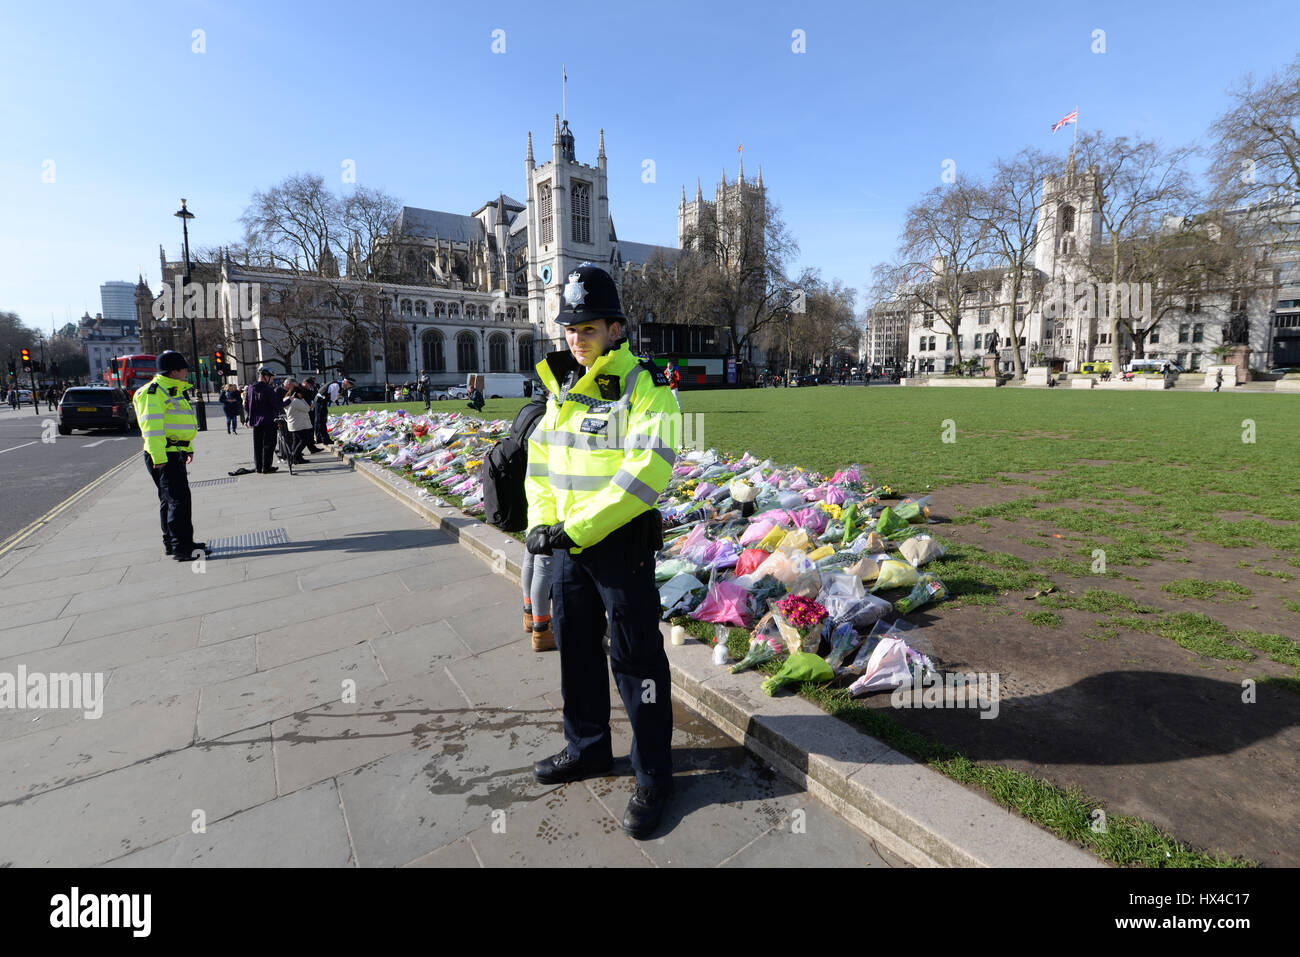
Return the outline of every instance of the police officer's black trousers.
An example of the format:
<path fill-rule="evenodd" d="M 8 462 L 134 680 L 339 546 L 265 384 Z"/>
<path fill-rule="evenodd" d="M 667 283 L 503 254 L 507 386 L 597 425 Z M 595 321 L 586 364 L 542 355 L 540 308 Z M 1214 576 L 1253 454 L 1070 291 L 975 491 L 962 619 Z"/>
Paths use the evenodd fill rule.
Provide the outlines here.
<path fill-rule="evenodd" d="M 165 548 L 184 553 L 193 543 L 193 530 L 191 512 L 191 495 L 188 482 L 184 452 L 169 452 L 166 466 L 155 470 L 149 454 L 144 452 L 144 461 L 158 491 L 160 507 L 160 521 Z"/>
<path fill-rule="evenodd" d="M 277 426 L 273 423 L 253 426 L 254 462 L 256 472 L 263 472 L 274 466 L 274 456 L 277 438 Z"/>
<path fill-rule="evenodd" d="M 672 710 L 669 667 L 659 627 L 660 598 L 655 585 L 653 554 L 634 530 L 624 527 L 575 556 L 564 550 L 556 550 L 552 591 L 552 625 L 560 657 L 564 731 L 569 751 L 581 759 L 599 761 L 611 755 L 609 683 L 603 641 L 609 611 L 611 638 L 609 661 L 633 731 L 631 761 L 639 785 L 665 785 L 671 778 Z"/>

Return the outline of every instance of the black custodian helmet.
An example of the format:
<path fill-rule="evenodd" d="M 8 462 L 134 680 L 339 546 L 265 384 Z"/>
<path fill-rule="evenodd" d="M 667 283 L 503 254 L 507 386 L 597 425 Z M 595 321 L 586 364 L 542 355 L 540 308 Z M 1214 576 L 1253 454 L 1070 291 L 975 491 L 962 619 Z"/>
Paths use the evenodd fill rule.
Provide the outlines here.
<path fill-rule="evenodd" d="M 561 293 L 561 308 L 555 320 L 561 327 L 601 319 L 627 321 L 621 306 L 616 285 L 608 273 L 589 262 L 584 262 L 568 275 L 568 280 Z"/>
<path fill-rule="evenodd" d="M 181 353 L 171 350 L 165 350 L 157 356 L 157 367 L 159 372 L 165 374 L 182 369 L 188 369 L 188 362 Z"/>

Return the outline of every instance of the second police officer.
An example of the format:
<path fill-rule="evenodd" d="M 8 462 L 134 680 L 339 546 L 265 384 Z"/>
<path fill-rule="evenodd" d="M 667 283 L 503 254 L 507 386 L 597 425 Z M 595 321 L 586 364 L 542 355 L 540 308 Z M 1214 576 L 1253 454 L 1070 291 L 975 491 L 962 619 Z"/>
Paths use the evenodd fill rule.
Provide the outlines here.
<path fill-rule="evenodd" d="M 535 765 L 534 774 L 541 783 L 561 783 L 608 772 L 612 765 L 609 682 L 603 641 L 608 619 L 610 635 L 609 662 L 632 729 L 631 759 L 637 789 L 627 808 L 622 827 L 636 838 L 647 838 L 658 825 L 672 786 L 671 738 L 672 712 L 668 662 L 659 626 L 660 606 L 654 575 L 654 554 L 662 545 L 662 520 L 655 503 L 671 478 L 682 417 L 661 370 L 631 352 L 623 335 L 626 323 L 613 279 L 600 268 L 585 262 L 569 275 L 556 323 L 563 327 L 568 349 L 551 353 L 535 368 L 550 396 L 544 416 L 529 438 L 526 489 L 528 504 L 527 549 L 535 554 L 553 554 L 552 625 L 560 660 L 565 750 Z"/>
<path fill-rule="evenodd" d="M 137 389 L 133 397 L 133 404 L 143 440 L 145 464 L 158 491 L 161 527 L 166 554 L 178 561 L 189 561 L 196 552 L 209 553 L 208 544 L 195 541 L 193 535 L 191 497 L 186 467 L 193 459 L 193 440 L 196 434 L 196 418 L 185 394 L 189 388 L 187 360 L 178 352 L 166 350 L 157 356 L 158 372 L 148 385 Z"/>

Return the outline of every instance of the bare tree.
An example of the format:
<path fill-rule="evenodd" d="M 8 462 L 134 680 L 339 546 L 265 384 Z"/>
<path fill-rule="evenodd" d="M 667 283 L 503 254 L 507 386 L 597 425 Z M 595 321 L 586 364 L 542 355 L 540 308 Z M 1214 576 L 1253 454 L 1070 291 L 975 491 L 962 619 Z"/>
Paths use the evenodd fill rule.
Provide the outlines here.
<path fill-rule="evenodd" d="M 1058 163 L 1055 159 L 1037 150 L 1027 147 L 1010 159 L 996 160 L 992 182 L 975 190 L 971 214 L 988 242 L 992 267 L 1004 271 L 1004 280 L 998 285 L 1007 289 L 1009 304 L 1008 326 L 1013 352 L 1015 378 L 1023 378 L 1024 372 L 1020 342 L 1024 334 L 1025 317 L 1035 312 L 1044 288 L 1033 265 L 1035 239 L 1044 178 Z M 1023 312 L 1020 305 L 1022 296 L 1027 300 Z"/>
<path fill-rule="evenodd" d="M 1120 362 L 1119 341 L 1123 247 L 1125 241 L 1152 234 L 1171 216 L 1182 217 L 1190 211 L 1197 198 L 1185 166 L 1192 152 L 1188 147 L 1163 148 L 1151 140 L 1131 140 L 1127 137 L 1108 138 L 1100 131 L 1080 136 L 1077 153 L 1089 173 L 1093 173 L 1094 206 L 1098 214 L 1105 241 L 1101 248 L 1093 247 L 1087 266 L 1093 275 L 1108 282 L 1108 327 L 1112 361 Z"/>
<path fill-rule="evenodd" d="M 400 200 L 379 190 L 366 187 L 358 187 L 343 198 L 338 207 L 338 224 L 331 237 L 339 252 L 339 262 L 347 262 L 347 278 L 380 281 L 392 280 L 386 258 L 378 254 L 381 246 L 389 235 L 402 208 Z"/>
<path fill-rule="evenodd" d="M 264 263 L 298 273 L 319 274 L 323 254 L 338 240 L 330 234 L 341 220 L 340 201 L 325 187 L 323 178 L 315 174 L 294 174 L 264 192 L 256 192 L 241 219 L 251 248 Z"/>
<path fill-rule="evenodd" d="M 977 217 L 982 197 L 987 197 L 984 186 L 969 178 L 960 176 L 953 184 L 934 188 L 909 209 L 896 260 L 876 267 L 875 284 L 879 300 L 904 300 L 909 311 L 929 314 L 920 321 L 931 326 L 936 322 L 947 328 L 955 346 L 954 357 L 956 364 L 961 365 L 960 326 L 964 299 L 979 286 L 992 283 L 996 275 L 987 268 L 992 248 L 989 225 Z"/>
<path fill-rule="evenodd" d="M 686 257 L 679 266 L 680 273 L 687 278 L 685 311 L 728 328 L 735 351 L 743 352 L 768 325 L 786 318 L 792 290 L 785 276 L 786 265 L 799 249 L 782 220 L 779 206 L 765 200 L 762 204 L 752 199 L 716 206 L 715 217 L 696 228 L 688 229 L 682 243 Z"/>
<path fill-rule="evenodd" d="M 1210 126 L 1210 134 L 1216 139 L 1211 151 L 1212 160 L 1208 173 L 1214 205 L 1224 209 L 1246 205 L 1256 206 L 1264 215 L 1260 221 L 1276 227 L 1288 213 L 1300 192 L 1300 60 L 1300 55 L 1290 65 L 1257 84 L 1251 76 L 1246 76 L 1232 92 L 1235 103 Z M 1292 236 L 1291 243 L 1300 242 L 1300 238 Z"/>

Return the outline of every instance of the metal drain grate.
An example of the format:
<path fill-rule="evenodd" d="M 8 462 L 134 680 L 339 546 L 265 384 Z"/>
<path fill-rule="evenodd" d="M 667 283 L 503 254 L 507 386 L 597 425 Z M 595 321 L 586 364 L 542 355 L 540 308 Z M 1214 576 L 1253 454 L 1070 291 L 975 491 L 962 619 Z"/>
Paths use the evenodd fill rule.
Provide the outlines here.
<path fill-rule="evenodd" d="M 231 477 L 221 478 L 206 480 L 190 483 L 190 488 L 202 488 L 220 485 L 233 484 L 237 482 L 237 478 Z"/>
<path fill-rule="evenodd" d="M 212 540 L 209 544 L 213 555 L 228 555 L 255 550 L 269 546 L 290 543 L 285 528 L 274 529 L 240 535 L 232 537 Z"/>

